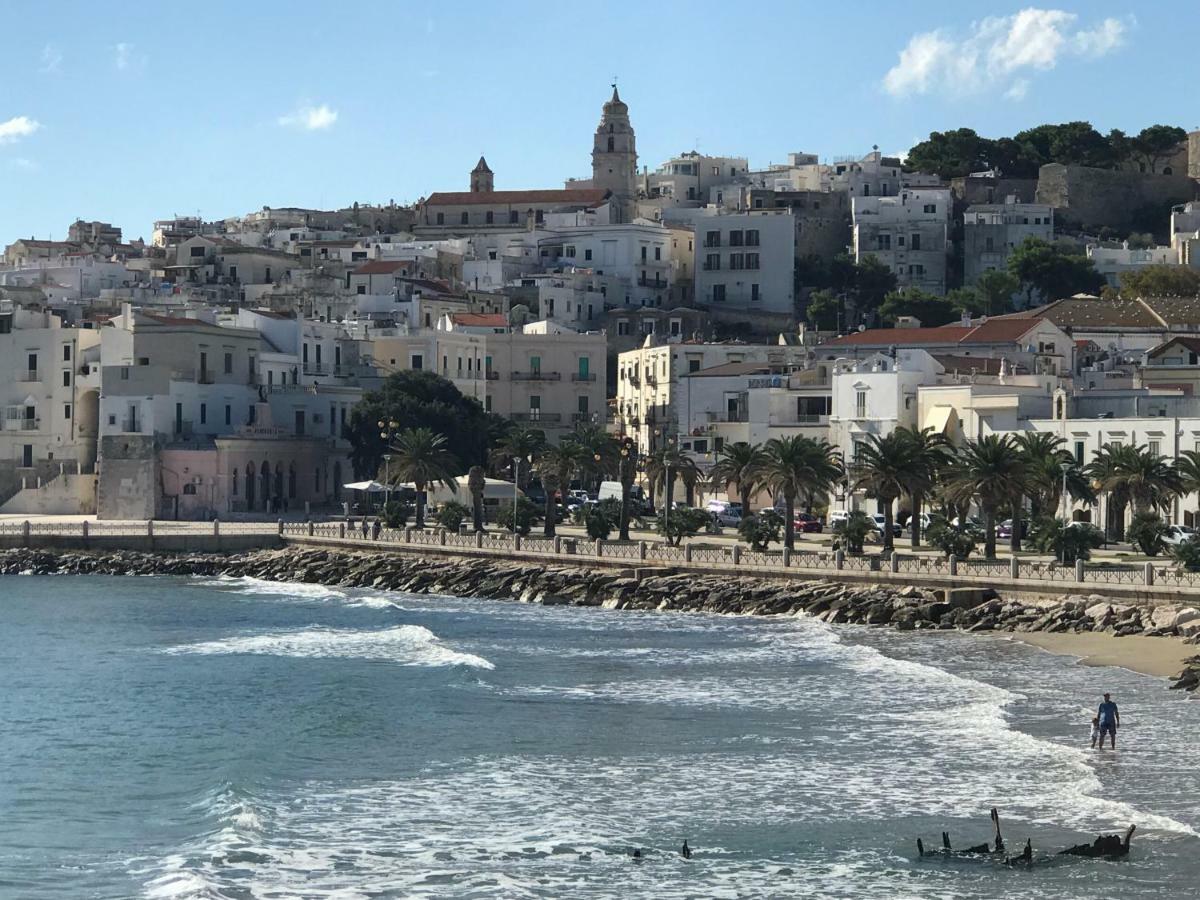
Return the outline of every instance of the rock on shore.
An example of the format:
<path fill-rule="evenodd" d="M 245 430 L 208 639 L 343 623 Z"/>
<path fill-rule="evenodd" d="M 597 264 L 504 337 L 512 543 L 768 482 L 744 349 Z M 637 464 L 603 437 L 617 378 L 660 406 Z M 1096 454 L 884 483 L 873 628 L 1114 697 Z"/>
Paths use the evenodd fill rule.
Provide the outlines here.
<path fill-rule="evenodd" d="M 176 554 L 117 551 L 104 552 L 15 549 L 0 551 L 0 574 L 58 574 L 226 576 L 506 600 L 551 605 L 601 606 L 605 608 L 772 616 L 806 614 L 834 624 L 889 625 L 901 630 L 954 629 L 972 632 L 1106 632 L 1118 636 L 1132 635 L 1169 636 L 1200 643 L 1200 611 L 1190 607 L 1118 604 L 1097 595 L 1068 595 L 1052 602 L 1005 600 L 977 588 L 959 590 L 850 584 L 825 580 L 787 580 L 644 573 L 640 579 L 609 570 L 476 559 L 432 559 L 401 554 L 289 548 L 230 554 Z M 1200 658 L 1191 659 L 1173 687 L 1191 691 L 1200 688 Z"/>

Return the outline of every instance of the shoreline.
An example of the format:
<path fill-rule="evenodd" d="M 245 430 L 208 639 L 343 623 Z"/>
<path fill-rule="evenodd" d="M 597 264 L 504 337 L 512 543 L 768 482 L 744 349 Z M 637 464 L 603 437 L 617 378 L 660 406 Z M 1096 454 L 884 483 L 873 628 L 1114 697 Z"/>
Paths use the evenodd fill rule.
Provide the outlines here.
<path fill-rule="evenodd" d="M 1173 680 L 1187 669 L 1186 661 L 1197 655 L 1197 647 L 1185 643 L 1177 637 L 1132 635 L 1120 637 L 1106 632 L 1058 633 L 1046 632 L 1015 632 L 1004 635 L 1006 639 L 1022 642 L 1055 655 L 1075 658 L 1081 665 L 1093 667 L 1116 667 L 1151 676 Z"/>

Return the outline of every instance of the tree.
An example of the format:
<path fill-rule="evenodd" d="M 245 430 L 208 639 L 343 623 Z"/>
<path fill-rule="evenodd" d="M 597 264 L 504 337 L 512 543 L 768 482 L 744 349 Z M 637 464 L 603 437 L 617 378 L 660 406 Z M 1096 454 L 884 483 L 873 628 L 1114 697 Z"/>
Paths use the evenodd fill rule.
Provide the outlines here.
<path fill-rule="evenodd" d="M 669 443 L 646 456 L 646 475 L 652 491 L 661 487 L 664 500 L 664 508 L 671 508 L 674 486 L 675 481 L 682 481 L 687 491 L 692 491 L 701 479 L 702 473 L 690 454 L 680 451 L 677 445 Z"/>
<path fill-rule="evenodd" d="M 1087 471 L 1097 489 L 1109 495 L 1109 509 L 1117 539 L 1124 538 L 1124 510 L 1131 504 L 1135 513 L 1165 509 L 1174 497 L 1182 493 L 1184 482 L 1180 474 L 1160 455 L 1150 453 L 1147 447 L 1106 444 L 1097 451 Z"/>
<path fill-rule="evenodd" d="M 1200 571 L 1200 539 L 1194 536 L 1175 545 L 1171 550 L 1173 560 L 1178 568 L 1185 571 Z"/>
<path fill-rule="evenodd" d="M 1186 496 L 1200 491 L 1200 450 L 1185 450 L 1179 452 L 1175 461 L 1175 471 L 1180 479 L 1180 496 Z M 1195 522 L 1200 523 L 1200 511 L 1195 516 Z"/>
<path fill-rule="evenodd" d="M 544 537 L 553 538 L 556 533 L 556 519 L 555 498 L 557 493 L 569 486 L 570 480 L 582 465 L 584 450 L 579 445 L 568 442 L 561 443 L 544 448 L 535 463 L 545 494 Z"/>
<path fill-rule="evenodd" d="M 932 428 L 920 429 L 914 426 L 910 428 L 900 427 L 895 431 L 909 442 L 909 465 L 902 474 L 902 487 L 911 499 L 912 513 L 911 545 L 914 550 L 921 545 L 921 515 L 925 499 L 934 489 L 942 472 L 949 463 L 952 455 L 952 447 L 944 434 L 934 432 Z"/>
<path fill-rule="evenodd" d="M 391 449 L 393 456 L 390 467 L 394 483 L 412 483 L 416 491 L 416 528 L 423 528 L 427 488 L 431 486 L 444 485 L 452 490 L 456 489 L 455 472 L 458 467 L 458 459 L 448 450 L 446 438 L 427 428 L 412 428 L 401 431 Z"/>
<path fill-rule="evenodd" d="M 580 424 L 575 431 L 563 437 L 561 441 L 576 445 L 582 449 L 580 472 L 581 477 L 585 477 L 591 481 L 593 490 L 598 490 L 599 482 L 608 474 L 617 469 L 618 453 L 617 443 L 602 426 L 589 424 Z"/>
<path fill-rule="evenodd" d="M 868 435 L 866 440 L 859 445 L 854 461 L 850 468 L 851 486 L 853 490 L 864 490 L 868 496 L 878 499 L 884 517 L 883 550 L 886 554 L 894 549 L 893 520 L 893 504 L 906 490 L 905 479 L 907 471 L 913 463 L 913 443 L 906 433 L 898 429 L 886 435 Z"/>
<path fill-rule="evenodd" d="M 841 319 L 841 310 L 842 298 L 829 289 L 821 289 L 813 292 L 809 295 L 805 312 L 806 319 L 813 328 L 822 331 L 833 331 L 837 329 Z"/>
<path fill-rule="evenodd" d="M 843 549 L 852 554 L 861 554 L 867 537 L 877 530 L 876 522 L 861 510 L 854 510 L 844 519 L 835 524 L 833 531 Z"/>
<path fill-rule="evenodd" d="M 952 496 L 962 499 L 973 499 L 978 502 L 984 520 L 985 554 L 988 559 L 995 559 L 997 511 L 1011 507 L 1015 498 L 1022 495 L 1025 487 L 1026 465 L 1011 436 L 991 434 L 976 440 L 969 440 L 960 450 L 957 457 L 947 472 L 946 489 Z"/>
<path fill-rule="evenodd" d="M 1120 276 L 1120 296 L 1124 299 L 1131 299 L 1157 297 L 1200 297 L 1200 272 L 1188 266 L 1165 264 L 1157 264 L 1124 272 Z"/>
<path fill-rule="evenodd" d="M 991 143 L 988 139 L 980 137 L 973 129 L 961 128 L 951 131 L 930 133 L 929 138 L 911 147 L 905 159 L 905 168 L 909 170 L 935 174 L 945 181 L 990 168 Z"/>
<path fill-rule="evenodd" d="M 1052 554 L 1055 558 L 1068 565 L 1073 565 L 1076 561 L 1089 559 L 1091 551 L 1103 544 L 1103 536 L 1099 529 L 1088 523 L 1075 522 L 1065 523 L 1059 519 L 1047 517 L 1034 523 L 1031 532 L 1031 544 L 1040 552 Z"/>
<path fill-rule="evenodd" d="M 1039 164 L 1054 163 L 1104 168 L 1111 168 L 1115 162 L 1112 146 L 1107 139 L 1084 120 L 1058 124 L 1045 124 L 1017 133 L 1013 140 L 1025 147 L 1030 157 L 1038 160 Z"/>
<path fill-rule="evenodd" d="M 959 318 L 963 314 L 973 317 L 987 313 L 986 301 L 974 287 L 958 287 L 947 292 L 945 299 L 955 312 L 955 317 Z"/>
<path fill-rule="evenodd" d="M 351 443 L 350 457 L 354 471 L 359 478 L 376 477 L 391 435 L 410 428 L 424 428 L 445 437 L 447 447 L 460 471 L 485 460 L 487 448 L 502 420 L 486 412 L 478 401 L 464 396 L 451 382 L 429 371 L 404 371 L 388 376 L 378 390 L 368 392 L 353 409 L 342 435 Z"/>
<path fill-rule="evenodd" d="M 946 557 L 953 556 L 959 559 L 967 559 L 975 549 L 978 539 L 978 530 L 963 522 L 957 525 L 942 517 L 931 523 L 928 533 L 928 538 L 931 545 L 941 550 Z"/>
<path fill-rule="evenodd" d="M 750 503 L 751 497 L 761 484 L 763 467 L 767 457 L 760 445 L 740 442 L 725 443 L 718 452 L 716 460 L 709 473 L 710 482 L 715 490 L 728 489 L 736 486 L 742 508 L 742 517 L 750 516 Z"/>
<path fill-rule="evenodd" d="M 1030 515 L 1032 520 L 1038 520 L 1053 513 L 1062 502 L 1062 488 L 1065 470 L 1068 495 L 1073 499 L 1091 504 L 1095 501 L 1095 494 L 1082 467 L 1071 453 L 1063 448 L 1063 439 L 1048 432 L 1023 432 L 1015 436 L 1016 443 L 1027 464 L 1028 473 L 1025 495 L 1030 501 Z"/>
<path fill-rule="evenodd" d="M 659 514 L 656 527 L 658 531 L 671 546 L 679 546 L 684 537 L 694 536 L 707 527 L 712 520 L 711 516 L 706 510 L 690 508 L 670 510 L 664 509 Z"/>
<path fill-rule="evenodd" d="M 1020 288 L 1020 280 L 1006 270 L 990 270 L 981 274 L 976 281 L 975 288 L 982 299 L 983 307 L 982 312 L 988 316 L 1004 314 L 1012 310 L 1012 297 Z"/>
<path fill-rule="evenodd" d="M 540 429 L 518 425 L 510 428 L 493 446 L 488 456 L 494 473 L 500 475 L 513 471 L 513 458 L 521 460 L 514 475 L 518 487 L 523 491 L 528 487 L 532 472 L 531 461 L 546 447 L 545 433 Z"/>
<path fill-rule="evenodd" d="M 777 497 L 783 495 L 785 502 L 785 546 L 794 550 L 795 534 L 794 522 L 796 498 L 826 491 L 842 477 L 842 466 L 836 450 L 825 441 L 801 436 L 793 436 L 769 440 L 764 448 L 765 456 L 762 483 Z"/>
<path fill-rule="evenodd" d="M 484 493 L 486 485 L 486 476 L 482 466 L 474 465 L 469 469 L 467 483 L 472 501 L 472 508 L 473 528 L 476 533 L 484 531 L 483 516 Z"/>
<path fill-rule="evenodd" d="M 888 294 L 896 290 L 897 284 L 896 276 L 890 267 L 878 260 L 875 256 L 868 254 L 855 266 L 853 283 L 855 300 L 860 315 L 865 311 L 870 312 L 878 309 Z"/>
<path fill-rule="evenodd" d="M 773 509 L 767 509 L 755 515 L 745 516 L 738 525 L 738 533 L 740 538 L 751 545 L 751 549 L 759 551 L 765 551 L 771 542 L 778 542 L 780 538 L 780 533 L 784 523 L 781 515 Z"/>
<path fill-rule="evenodd" d="M 537 508 L 535 504 L 525 497 L 519 497 L 515 506 L 516 532 L 522 535 L 528 535 L 537 519 Z M 514 505 L 511 500 L 500 504 L 496 517 L 497 524 L 505 530 L 512 532 L 514 528 Z"/>
<path fill-rule="evenodd" d="M 472 513 L 465 505 L 456 501 L 450 501 L 441 505 L 436 514 L 436 521 L 444 528 L 451 531 L 458 531 L 463 521 Z"/>
<path fill-rule="evenodd" d="M 1127 539 L 1145 555 L 1153 557 L 1162 551 L 1165 545 L 1163 539 L 1167 532 L 1167 526 L 1158 513 L 1154 511 L 1146 510 L 1135 514 L 1127 530 Z"/>
<path fill-rule="evenodd" d="M 948 298 L 928 293 L 912 287 L 899 291 L 894 291 L 887 294 L 878 310 L 880 317 L 889 324 L 894 324 L 902 316 L 911 316 L 917 318 L 923 326 L 934 327 L 947 324 L 960 319 L 960 314 Z"/>
<path fill-rule="evenodd" d="M 1045 303 L 1081 293 L 1097 294 L 1105 284 L 1104 277 L 1097 272 L 1092 261 L 1069 246 L 1029 236 L 1022 244 L 1013 250 L 1008 259 L 1008 271 L 1018 280 L 1027 297 L 1027 305 L 1032 306 L 1034 294 L 1039 294 Z"/>
<path fill-rule="evenodd" d="M 1143 171 L 1154 173 L 1160 172 L 1160 167 L 1176 155 L 1182 142 L 1187 141 L 1187 134 L 1184 129 L 1175 126 L 1154 125 L 1144 128 L 1130 143 L 1131 157 L 1143 166 Z"/>

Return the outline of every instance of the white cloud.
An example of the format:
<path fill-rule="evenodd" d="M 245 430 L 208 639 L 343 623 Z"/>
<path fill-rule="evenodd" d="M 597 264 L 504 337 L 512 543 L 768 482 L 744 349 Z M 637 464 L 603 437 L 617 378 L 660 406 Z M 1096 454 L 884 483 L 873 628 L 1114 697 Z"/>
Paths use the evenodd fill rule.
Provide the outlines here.
<path fill-rule="evenodd" d="M 56 73 L 60 71 L 63 56 L 61 51 L 57 46 L 47 43 L 43 48 L 41 55 L 41 65 L 38 70 L 45 73 Z"/>
<path fill-rule="evenodd" d="M 881 84 L 886 92 L 898 97 L 916 94 L 941 93 L 953 96 L 963 96 L 991 90 L 1002 91 L 1008 99 L 1022 99 L 1029 90 L 1029 80 L 1021 75 L 1052 69 L 1063 59 L 1072 56 L 1095 60 L 1123 44 L 1128 25 L 1119 19 L 1107 18 L 1088 30 L 1076 28 L 1077 15 L 1062 10 L 1030 8 L 1009 16 L 991 17 L 972 23 L 965 35 L 956 35 L 943 28 L 914 35 L 900 52 L 898 63 L 886 73 Z"/>
<path fill-rule="evenodd" d="M 123 71 L 129 69 L 133 62 L 133 55 L 134 45 L 129 43 L 122 42 L 115 45 L 115 53 L 114 60 L 116 68 Z"/>
<path fill-rule="evenodd" d="M 278 124 L 285 127 L 297 128 L 308 131 L 322 130 L 330 128 L 338 119 L 338 113 L 327 105 L 323 104 L 319 106 L 301 106 L 294 111 L 277 119 Z"/>
<path fill-rule="evenodd" d="M 35 161 L 28 158 L 21 157 L 17 157 L 8 161 L 11 167 L 27 171 L 37 171 L 40 167 Z"/>
<path fill-rule="evenodd" d="M 0 123 L 0 144 L 14 143 L 23 138 L 30 136 L 41 128 L 40 123 L 26 116 L 18 116 Z"/>

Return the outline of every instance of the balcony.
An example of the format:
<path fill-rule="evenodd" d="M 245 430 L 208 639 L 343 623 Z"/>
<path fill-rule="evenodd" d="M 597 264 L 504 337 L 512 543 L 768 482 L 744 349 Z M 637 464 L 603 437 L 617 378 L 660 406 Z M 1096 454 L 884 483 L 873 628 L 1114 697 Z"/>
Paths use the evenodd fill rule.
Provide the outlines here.
<path fill-rule="evenodd" d="M 306 363 L 303 364 L 303 374 L 307 376 L 322 376 L 330 374 L 329 369 L 322 363 Z"/>
<path fill-rule="evenodd" d="M 513 371 L 510 378 L 514 381 L 558 381 L 562 380 L 562 376 L 560 372 L 553 372 L 537 370 L 527 372 Z"/>
<path fill-rule="evenodd" d="M 489 370 L 485 374 L 486 380 L 490 381 L 494 381 L 499 379 L 499 373 L 495 371 Z"/>
<path fill-rule="evenodd" d="M 558 413 L 546 413 L 538 411 L 531 411 L 527 413 L 514 413 L 509 417 L 515 422 L 546 423 L 557 423 L 561 421 L 562 415 Z"/>
<path fill-rule="evenodd" d="M 30 382 L 38 382 L 41 380 L 39 370 L 35 369 L 31 369 L 18 373 L 17 380 L 19 383 Z"/>
<path fill-rule="evenodd" d="M 775 427 L 808 426 L 823 426 L 828 424 L 829 414 L 797 414 L 795 415 L 771 415 L 768 419 L 768 425 Z"/>
<path fill-rule="evenodd" d="M 640 386 L 640 377 L 636 374 L 629 374 L 627 377 L 628 382 L 632 385 L 636 387 Z"/>
<path fill-rule="evenodd" d="M 646 382 L 647 386 L 653 387 L 658 385 L 658 377 L 653 374 L 647 373 L 645 377 Z"/>
<path fill-rule="evenodd" d="M 4 426 L 4 430 L 9 431 L 36 431 L 40 429 L 40 418 L 17 417 L 5 420 Z"/>
<path fill-rule="evenodd" d="M 208 371 L 201 371 L 197 378 L 197 383 L 203 385 L 211 385 L 215 383 L 213 373 Z"/>
<path fill-rule="evenodd" d="M 702 268 L 703 271 L 720 271 L 721 267 L 719 261 L 714 264 L 707 261 L 703 263 Z"/>
<path fill-rule="evenodd" d="M 141 422 L 135 418 L 126 418 L 121 420 L 121 433 L 141 433 Z"/>
<path fill-rule="evenodd" d="M 586 373 L 578 372 L 572 374 L 571 379 L 574 382 L 579 382 L 594 383 L 596 380 L 596 373 Z"/>

